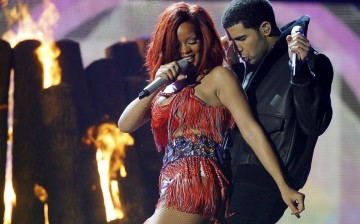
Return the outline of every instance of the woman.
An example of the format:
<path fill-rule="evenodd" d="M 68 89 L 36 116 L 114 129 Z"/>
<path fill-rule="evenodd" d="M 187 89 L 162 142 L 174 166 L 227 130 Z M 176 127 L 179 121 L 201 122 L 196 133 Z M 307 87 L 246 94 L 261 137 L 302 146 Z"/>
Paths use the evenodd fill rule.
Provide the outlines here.
<path fill-rule="evenodd" d="M 136 99 L 126 107 L 117 124 L 122 132 L 132 132 L 150 120 L 157 148 L 165 151 L 162 168 L 159 179 L 159 185 L 160 197 L 154 213 L 145 223 L 180 223 L 200 223 L 206 219 L 217 223 L 221 221 L 220 204 L 226 200 L 226 195 L 229 182 L 221 169 L 221 165 L 223 149 L 221 145 L 225 137 L 225 133 L 236 123 L 247 142 L 255 152 L 264 166 L 276 182 L 282 194 L 284 200 L 294 213 L 300 213 L 303 209 L 304 195 L 289 188 L 284 179 L 278 162 L 258 123 L 253 118 L 242 89 L 233 73 L 222 65 L 224 58 L 224 53 L 219 36 L 215 29 L 213 21 L 209 15 L 202 7 L 181 2 L 173 4 L 167 8 L 160 16 L 155 28 L 146 56 L 146 64 L 148 68 L 151 81 L 160 77 L 174 83 L 163 88 L 142 99 Z M 186 58 L 194 68 L 191 72 L 184 74 L 179 74 L 180 67 L 176 61 Z"/>

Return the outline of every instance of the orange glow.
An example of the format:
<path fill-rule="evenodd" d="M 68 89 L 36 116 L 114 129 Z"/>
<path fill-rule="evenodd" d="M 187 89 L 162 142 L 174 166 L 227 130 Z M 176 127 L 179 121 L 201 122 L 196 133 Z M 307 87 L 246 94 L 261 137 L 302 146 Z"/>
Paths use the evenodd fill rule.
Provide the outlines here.
<path fill-rule="evenodd" d="M 16 195 L 13 188 L 12 179 L 12 141 L 13 143 L 12 134 L 12 126 L 8 131 L 9 137 L 7 143 L 7 152 L 5 180 L 4 201 L 5 208 L 4 215 L 4 224 L 11 224 L 12 216 L 12 210 L 16 205 Z"/>
<path fill-rule="evenodd" d="M 37 48 L 36 52 L 38 56 L 39 61 L 42 63 L 43 69 L 43 88 L 45 89 L 50 87 L 56 85 L 60 84 L 61 80 L 61 69 L 60 67 L 57 59 L 60 54 L 60 49 L 56 46 L 54 42 L 44 42 Z"/>
<path fill-rule="evenodd" d="M 6 7 L 8 4 L 8 0 L 1 0 L 1 7 Z"/>
<path fill-rule="evenodd" d="M 96 127 L 94 126 L 89 129 L 84 143 L 94 145 L 97 150 L 96 154 L 96 158 L 98 166 L 98 170 L 100 178 L 100 182 L 104 198 L 104 206 L 105 204 L 107 222 L 118 219 L 125 218 L 120 199 L 120 191 L 118 186 L 118 182 L 116 179 L 118 171 L 121 177 L 126 177 L 126 171 L 124 161 L 126 155 L 125 148 L 126 146 L 130 146 L 134 144 L 134 140 L 129 134 L 120 132 L 116 125 L 112 123 L 103 123 Z"/>
<path fill-rule="evenodd" d="M 48 207 L 47 201 L 48 197 L 48 195 L 44 187 L 36 183 L 34 187 L 34 192 L 35 196 L 39 198 L 39 200 L 43 202 L 44 204 L 44 224 L 49 224 Z"/>
<path fill-rule="evenodd" d="M 45 89 L 51 87 L 51 86 L 60 84 L 61 80 L 61 69 L 58 62 L 57 58 L 58 58 L 61 52 L 55 43 L 53 36 L 53 27 L 57 22 L 59 20 L 60 16 L 55 5 L 48 0 L 44 0 L 44 10 L 38 22 L 40 28 L 44 35 L 44 39 L 41 40 L 42 43 L 36 51 L 39 59 L 43 66 L 43 88 Z"/>
<path fill-rule="evenodd" d="M 16 44 L 24 40 L 31 39 L 37 40 L 41 42 L 41 44 L 36 51 L 36 53 L 43 67 L 43 88 L 45 89 L 51 86 L 60 84 L 61 80 L 61 69 L 59 66 L 57 59 L 60 54 L 60 50 L 56 45 L 53 36 L 53 29 L 60 17 L 56 7 L 50 0 L 43 0 L 44 9 L 37 22 L 35 22 L 31 16 L 26 5 L 19 3 L 17 8 L 8 9 L 4 8 L 4 13 L 10 26 L 14 25 L 16 22 L 18 26 L 17 32 L 10 30 L 5 33 L 2 38 L 10 43 L 13 48 Z"/>

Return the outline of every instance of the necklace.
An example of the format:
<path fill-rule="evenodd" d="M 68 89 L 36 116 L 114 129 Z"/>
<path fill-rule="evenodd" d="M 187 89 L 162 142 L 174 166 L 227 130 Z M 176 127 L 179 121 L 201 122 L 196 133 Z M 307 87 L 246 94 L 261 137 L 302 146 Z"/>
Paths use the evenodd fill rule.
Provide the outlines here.
<path fill-rule="evenodd" d="M 168 98 L 176 94 L 175 93 L 175 92 L 166 93 L 162 91 L 158 93 L 160 94 L 158 95 Z"/>

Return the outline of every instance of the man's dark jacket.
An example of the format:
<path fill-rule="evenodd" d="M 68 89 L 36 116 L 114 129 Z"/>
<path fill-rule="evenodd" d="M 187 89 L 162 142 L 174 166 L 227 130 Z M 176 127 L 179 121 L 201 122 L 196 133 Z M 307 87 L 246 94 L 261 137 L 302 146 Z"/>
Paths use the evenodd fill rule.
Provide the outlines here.
<path fill-rule="evenodd" d="M 289 60 L 286 36 L 290 34 L 293 26 L 300 25 L 306 35 L 310 17 L 304 16 L 299 19 L 288 24 L 281 29 L 282 33 L 274 46 L 267 54 L 252 75 L 247 75 L 243 63 L 233 67 L 235 72 L 243 82 L 243 86 L 255 118 L 259 121 L 278 156 L 281 160 L 285 175 L 291 186 L 296 189 L 302 188 L 307 180 L 310 170 L 314 149 L 318 138 L 328 127 L 332 117 L 332 111 L 330 97 L 331 85 L 333 77 L 333 69 L 331 63 L 327 57 L 313 49 L 309 52 L 308 62 L 299 65 L 295 77 L 291 73 L 291 64 Z M 230 140 L 230 149 L 232 168 L 233 182 L 248 181 L 277 188 L 274 181 L 261 164 L 252 150 L 242 137 L 237 128 L 232 133 Z"/>

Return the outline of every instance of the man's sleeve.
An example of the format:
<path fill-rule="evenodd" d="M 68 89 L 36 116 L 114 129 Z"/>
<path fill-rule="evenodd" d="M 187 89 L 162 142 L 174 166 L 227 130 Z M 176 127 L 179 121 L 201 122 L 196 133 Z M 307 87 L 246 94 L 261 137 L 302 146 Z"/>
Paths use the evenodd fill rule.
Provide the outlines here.
<path fill-rule="evenodd" d="M 328 57 L 313 50 L 309 56 L 307 61 L 300 66 L 296 76 L 292 77 L 291 80 L 292 87 L 294 94 L 294 103 L 297 117 L 300 126 L 305 133 L 309 135 L 322 135 L 328 127 L 332 118 L 332 111 L 330 94 L 331 92 L 331 86 L 333 78 L 333 67 Z"/>

